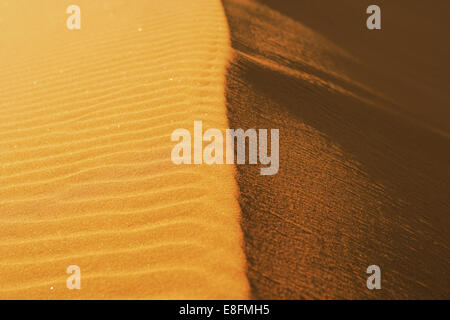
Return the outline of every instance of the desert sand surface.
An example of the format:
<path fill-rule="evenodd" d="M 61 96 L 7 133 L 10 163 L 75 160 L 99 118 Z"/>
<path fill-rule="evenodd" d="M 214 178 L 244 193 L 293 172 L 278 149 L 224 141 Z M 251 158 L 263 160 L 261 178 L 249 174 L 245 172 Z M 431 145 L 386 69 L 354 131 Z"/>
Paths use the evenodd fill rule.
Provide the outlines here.
<path fill-rule="evenodd" d="M 249 294 L 240 223 L 240 211 L 234 166 L 177 166 L 171 162 L 171 132 L 178 128 L 193 129 L 193 120 L 202 120 L 204 128 L 227 128 L 225 93 L 225 73 L 230 51 L 229 32 L 222 4 L 218 0 L 112 1 L 0 0 L 0 299 L 221 299 L 226 298 L 245 299 Z M 81 30 L 68 30 L 66 8 L 75 2 L 81 9 Z M 66 284 L 68 265 L 78 265 L 81 270 L 81 290 L 67 290 Z"/>
<path fill-rule="evenodd" d="M 249 280 L 253 297 L 266 299 L 333 298 L 355 299 L 450 298 L 450 139 L 450 45 L 448 41 L 450 13 L 450 1 L 381 1 L 331 0 L 327 1 L 267 0 L 223 0 L 232 39 L 233 55 L 227 77 L 227 98 L 230 127 L 280 129 L 280 170 L 276 176 L 261 176 L 256 166 L 237 166 Z M 366 7 L 377 3 L 381 8 L 382 30 L 372 32 L 366 28 Z M 370 291 L 366 288 L 367 266 L 380 265 L 382 289 Z"/>
<path fill-rule="evenodd" d="M 106 0 L 100 1 L 78 0 L 0 1 L 0 299 L 432 299 L 450 299 L 450 83 L 449 2 L 445 0 L 422 1 L 312 0 Z M 280 170 L 275 176 L 262 176 L 258 165 L 175 165 L 171 160 L 171 132 L 181 127 L 193 131 L 193 121 L 202 120 L 204 128 L 280 129 Z M 370 31 L 365 28 L 366 6 L 376 3 L 382 8 L 382 30 Z M 382 270 L 382 291 L 366 289 L 366 267 L 377 264 Z M 66 29 L 66 8 L 75 3 L 81 8 L 81 30 Z M 81 290 L 68 290 L 66 269 L 73 264 L 81 268 Z"/>

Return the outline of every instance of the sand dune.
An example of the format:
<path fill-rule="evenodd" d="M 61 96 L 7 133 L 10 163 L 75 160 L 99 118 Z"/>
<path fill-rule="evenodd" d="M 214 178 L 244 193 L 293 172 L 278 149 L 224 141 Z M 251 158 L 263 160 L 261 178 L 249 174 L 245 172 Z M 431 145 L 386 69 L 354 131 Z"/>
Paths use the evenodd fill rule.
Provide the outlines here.
<path fill-rule="evenodd" d="M 0 299 L 131 299 L 262 298 L 266 299 L 325 298 L 449 298 L 450 163 L 449 90 L 448 0 L 436 0 L 427 7 L 420 1 L 381 2 L 383 31 L 371 32 L 364 28 L 365 9 L 372 1 L 223 0 L 161 1 L 128 0 L 102 1 L 76 0 L 82 11 L 82 30 L 68 31 L 66 9 L 73 1 L 42 0 L 38 2 L 17 0 L 0 4 Z M 280 129 L 280 171 L 274 176 L 261 176 L 259 166 L 203 165 L 174 165 L 171 160 L 171 133 L 178 128 L 192 129 L 194 120 L 202 120 L 204 128 Z M 382 269 L 382 290 L 369 291 L 366 287 L 366 268 L 374 263 Z M 70 264 L 81 267 L 81 290 L 66 289 L 66 269 Z"/>
<path fill-rule="evenodd" d="M 193 120 L 202 120 L 204 127 L 227 128 L 228 124 L 225 112 L 224 79 L 229 50 L 228 28 L 220 1 L 201 0 L 137 1 L 76 1 L 82 11 L 82 29 L 77 31 L 66 30 L 66 7 L 73 2 L 44 0 L 34 3 L 23 1 L 4 3 L 0 11 L 0 36 L 2 43 L 0 54 L 0 201 L 0 298 L 13 299 L 193 298 L 246 298 L 248 294 L 236 185 L 233 166 L 176 166 L 171 161 L 171 132 L 177 128 L 192 129 Z M 81 290 L 68 290 L 66 268 L 70 265 L 79 265 L 82 275 Z"/>
<path fill-rule="evenodd" d="M 383 1 L 380 5 L 382 9 L 382 30 L 374 32 L 365 28 L 365 8 L 374 1 L 223 0 L 232 38 L 233 58 L 227 75 L 227 92 L 230 126 L 245 128 L 279 128 L 280 132 L 280 170 L 276 176 L 262 177 L 255 166 L 238 166 L 240 191 L 249 279 L 253 297 L 266 299 L 325 298 L 397 298 L 449 298 L 450 277 L 449 272 L 450 187 L 449 92 L 449 44 L 446 40 L 449 30 L 449 1 L 432 1 L 425 6 L 421 1 Z M 366 287 L 366 268 L 373 264 L 380 265 L 382 272 L 382 290 L 369 291 Z"/>

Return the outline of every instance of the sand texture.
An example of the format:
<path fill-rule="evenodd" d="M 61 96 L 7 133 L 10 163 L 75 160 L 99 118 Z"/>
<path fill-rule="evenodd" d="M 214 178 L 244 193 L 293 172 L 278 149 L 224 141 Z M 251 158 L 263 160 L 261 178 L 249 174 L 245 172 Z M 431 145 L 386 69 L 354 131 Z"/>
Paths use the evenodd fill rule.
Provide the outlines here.
<path fill-rule="evenodd" d="M 0 299 L 450 299 L 450 41 L 450 1 L 398 0 L 394 1 L 344 0 L 16 0 L 0 2 Z M 173 130 L 183 127 L 192 133 L 195 120 L 203 121 L 203 129 L 279 129 L 280 156 L 278 174 L 262 176 L 259 165 L 175 165 L 171 160 Z M 366 29 L 366 7 L 376 2 L 382 9 L 382 31 Z M 73 3 L 81 7 L 81 30 L 66 29 L 67 7 Z M 370 265 L 380 265 L 382 290 L 368 290 L 366 269 Z M 67 266 L 81 267 L 81 290 L 66 288 Z"/>
<path fill-rule="evenodd" d="M 399 299 L 404 298 L 450 298 L 450 89 L 449 1 L 396 1 L 322 0 L 318 1 L 276 0 L 224 0 L 232 40 L 233 58 L 227 75 L 227 97 L 231 127 L 280 129 L 280 170 L 276 176 L 261 176 L 256 166 L 238 166 L 245 247 L 248 263 L 248 275 L 254 298 L 272 299 L 327 298 Z M 369 31 L 366 27 L 366 7 L 378 3 L 382 11 L 382 31 Z M 382 289 L 371 291 L 366 288 L 367 267 L 373 264 L 381 267 Z"/>
<path fill-rule="evenodd" d="M 248 287 L 240 224 L 240 212 L 233 166 L 176 166 L 171 161 L 171 132 L 178 127 L 193 130 L 193 120 L 202 120 L 204 128 L 227 128 L 224 88 L 226 64 L 229 56 L 229 35 L 223 8 L 219 0 L 111 1 L 76 0 L 82 11 L 82 30 L 70 31 L 66 29 L 66 9 L 73 1 L 0 1 L 0 186 L 0 299 L 63 299 L 248 298 Z M 66 269 L 70 264 L 81 267 L 81 290 L 68 290 Z"/>

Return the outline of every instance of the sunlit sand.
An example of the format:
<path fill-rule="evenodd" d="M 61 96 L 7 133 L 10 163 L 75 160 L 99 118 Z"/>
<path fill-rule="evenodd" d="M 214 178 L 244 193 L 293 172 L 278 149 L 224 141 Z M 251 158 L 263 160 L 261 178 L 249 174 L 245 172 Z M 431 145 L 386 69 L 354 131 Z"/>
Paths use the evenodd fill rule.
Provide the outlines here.
<path fill-rule="evenodd" d="M 66 27 L 66 8 L 71 1 L 12 1 L 0 4 L 0 36 L 2 43 L 0 54 L 0 216 L 0 299 L 26 299 L 181 298 L 185 299 L 206 298 L 248 298 L 248 287 L 240 226 L 240 214 L 233 166 L 174 165 L 170 159 L 173 143 L 170 139 L 171 131 L 181 127 L 191 128 L 194 120 L 202 120 L 205 127 L 227 128 L 224 92 L 225 70 L 229 52 L 228 30 L 222 6 L 219 0 L 119 1 L 99 1 L 77 0 L 82 16 L 81 30 L 69 31 Z M 81 290 L 66 289 L 66 267 L 77 264 L 81 270 Z"/>

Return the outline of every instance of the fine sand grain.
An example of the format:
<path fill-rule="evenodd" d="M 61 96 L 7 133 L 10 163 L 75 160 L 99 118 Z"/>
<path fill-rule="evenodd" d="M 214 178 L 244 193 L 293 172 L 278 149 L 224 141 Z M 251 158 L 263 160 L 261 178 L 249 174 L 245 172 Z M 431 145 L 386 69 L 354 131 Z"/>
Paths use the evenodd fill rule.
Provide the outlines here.
<path fill-rule="evenodd" d="M 202 120 L 204 128 L 227 128 L 224 92 L 225 70 L 229 52 L 229 34 L 223 9 L 219 0 L 111 1 L 78 0 L 82 15 L 82 29 L 70 32 L 66 27 L 66 9 L 73 1 L 32 1 L 16 0 L 0 3 L 0 200 L 0 298 L 12 299 L 121 298 L 247 298 L 248 290 L 239 218 L 240 214 L 233 166 L 176 166 L 171 161 L 171 132 L 178 127 L 192 130 L 194 120 Z M 66 269 L 70 264 L 81 267 L 81 290 L 68 290 Z"/>
<path fill-rule="evenodd" d="M 426 3 L 414 0 L 382 1 L 354 0 L 224 0 L 234 55 L 227 74 L 227 92 L 230 126 L 234 128 L 278 128 L 280 132 L 280 170 L 276 176 L 260 176 L 256 166 L 238 166 L 248 275 L 253 297 L 266 299 L 327 298 L 359 299 L 450 298 L 450 167 L 450 116 L 449 65 L 450 1 L 434 0 Z M 366 8 L 375 2 L 382 7 L 382 31 L 368 31 L 365 25 Z M 366 268 L 373 264 L 380 266 L 382 290 L 368 290 Z"/>

